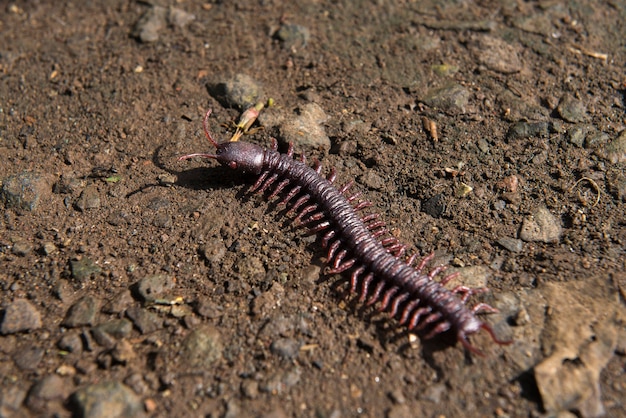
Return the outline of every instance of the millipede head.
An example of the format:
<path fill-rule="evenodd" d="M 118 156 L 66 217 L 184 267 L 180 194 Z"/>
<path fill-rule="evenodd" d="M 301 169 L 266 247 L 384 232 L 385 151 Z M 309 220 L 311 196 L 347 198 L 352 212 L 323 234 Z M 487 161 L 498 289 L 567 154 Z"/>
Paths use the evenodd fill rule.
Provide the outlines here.
<path fill-rule="evenodd" d="M 196 157 L 214 159 L 220 163 L 233 169 L 259 175 L 262 171 L 265 151 L 261 146 L 247 142 L 228 142 L 218 143 L 213 137 L 208 127 L 208 119 L 211 113 L 209 108 L 204 118 L 203 124 L 204 132 L 207 138 L 216 149 L 215 154 L 203 153 L 198 153 L 190 154 L 179 157 L 179 160 L 184 160 Z"/>

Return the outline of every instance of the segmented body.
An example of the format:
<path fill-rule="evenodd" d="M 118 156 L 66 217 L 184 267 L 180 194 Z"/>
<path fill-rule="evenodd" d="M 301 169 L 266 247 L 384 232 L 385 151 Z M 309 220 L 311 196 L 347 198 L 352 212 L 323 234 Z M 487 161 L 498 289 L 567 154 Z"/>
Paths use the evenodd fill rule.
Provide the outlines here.
<path fill-rule="evenodd" d="M 368 201 L 355 203 L 358 194 L 347 196 L 349 185 L 339 189 L 334 186 L 334 171 L 327 178 L 321 177 L 319 164 L 313 169 L 303 162 L 292 159 L 292 149 L 286 154 L 279 153 L 274 149 L 264 150 L 262 172 L 251 191 L 270 192 L 270 196 L 284 195 L 281 202 L 290 207 L 290 212 L 297 213 L 296 219 L 322 237 L 322 245 L 328 249 L 328 263 L 331 267 L 326 273 L 350 272 L 350 290 L 359 294 L 360 301 L 372 304 L 380 302 L 380 311 L 387 311 L 410 329 L 428 329 L 427 338 L 449 330 L 455 332 L 459 340 L 471 351 L 478 351 L 467 342 L 466 336 L 483 328 L 491 332 L 491 328 L 475 316 L 475 310 L 489 310 L 488 305 L 480 304 L 472 311 L 464 303 L 469 296 L 477 291 L 460 286 L 451 291 L 442 286 L 454 276 L 445 277 L 440 283 L 432 278 L 443 269 L 439 267 L 427 275 L 421 272 L 429 258 L 425 259 L 417 269 L 402 259 L 405 247 L 392 237 L 381 239 L 385 234 L 384 224 L 378 220 L 378 215 L 359 216 L 358 210 L 370 205 Z M 463 299 L 456 297 L 457 293 L 463 293 Z"/>
<path fill-rule="evenodd" d="M 188 154 L 179 159 L 188 159 L 194 157 L 212 158 L 233 169 L 259 175 L 250 192 L 267 193 L 270 200 L 280 195 L 281 202 L 289 208 L 288 213 L 296 213 L 294 221 L 309 228 L 310 232 L 320 234 L 322 246 L 328 250 L 328 274 L 348 272 L 350 276 L 350 290 L 359 295 L 359 300 L 369 305 L 379 303 L 379 309 L 387 312 L 408 328 L 423 331 L 425 339 L 447 331 L 453 332 L 465 348 L 482 356 L 480 351 L 469 343 L 467 336 L 484 329 L 497 344 L 510 344 L 498 339 L 490 326 L 477 318 L 475 314 L 480 311 L 495 312 L 491 306 L 481 303 L 470 309 L 464 304 L 469 297 L 487 289 L 471 289 L 461 285 L 449 291 L 445 286 L 455 275 L 450 275 L 439 281 L 432 280 L 445 267 L 437 267 L 427 274 L 421 272 L 433 256 L 426 257 L 416 268 L 411 267 L 416 255 L 404 259 L 406 246 L 388 234 L 384 224 L 376 213 L 360 216 L 359 212 L 372 203 L 358 200 L 360 193 L 349 194 L 351 182 L 337 189 L 334 184 L 335 174 L 333 169 L 325 178 L 321 174 L 321 166 L 317 161 L 314 167 L 308 167 L 303 156 L 301 161 L 294 160 L 291 146 L 286 154 L 278 153 L 276 140 L 270 150 L 248 142 L 235 142 L 217 143 L 212 137 L 206 125 L 210 110 L 204 118 L 205 135 L 216 148 L 216 154 Z"/>

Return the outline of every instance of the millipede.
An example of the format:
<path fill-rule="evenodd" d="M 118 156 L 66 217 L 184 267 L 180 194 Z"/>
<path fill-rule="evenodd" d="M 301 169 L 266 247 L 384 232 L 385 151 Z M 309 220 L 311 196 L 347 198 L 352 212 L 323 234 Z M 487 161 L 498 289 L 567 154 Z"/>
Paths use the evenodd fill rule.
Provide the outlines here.
<path fill-rule="evenodd" d="M 438 266 L 425 274 L 424 270 L 435 254 L 427 255 L 415 268 L 416 254 L 406 257 L 406 245 L 388 233 L 379 213 L 363 213 L 362 210 L 372 205 L 369 201 L 359 199 L 362 193 L 350 191 L 354 181 L 335 187 L 336 170 L 332 167 L 327 175 L 323 175 L 320 161 L 315 161 L 312 167 L 307 164 L 304 155 L 298 160 L 294 159 L 291 143 L 286 153 L 280 153 L 275 138 L 270 149 L 245 141 L 216 142 L 208 127 L 210 108 L 203 119 L 204 133 L 216 150 L 215 154 L 197 153 L 180 156 L 179 161 L 196 157 L 212 159 L 234 170 L 259 176 L 249 192 L 267 194 L 267 201 L 280 198 L 278 204 L 288 207 L 286 214 L 293 216 L 293 222 L 320 236 L 322 247 L 327 250 L 327 274 L 345 273 L 349 278 L 349 291 L 357 294 L 359 302 L 368 305 L 379 303 L 378 310 L 386 312 L 400 324 L 428 339 L 450 331 L 467 350 L 481 356 L 482 352 L 470 343 L 468 336 L 484 329 L 495 343 L 505 345 L 512 342 L 498 339 L 492 327 L 475 316 L 480 312 L 497 312 L 486 303 L 479 303 L 471 308 L 465 304 L 471 296 L 486 291 L 484 287 L 475 289 L 460 285 L 450 290 L 444 286 L 459 274 L 453 273 L 438 280 L 434 279 L 445 270 L 446 266 Z"/>

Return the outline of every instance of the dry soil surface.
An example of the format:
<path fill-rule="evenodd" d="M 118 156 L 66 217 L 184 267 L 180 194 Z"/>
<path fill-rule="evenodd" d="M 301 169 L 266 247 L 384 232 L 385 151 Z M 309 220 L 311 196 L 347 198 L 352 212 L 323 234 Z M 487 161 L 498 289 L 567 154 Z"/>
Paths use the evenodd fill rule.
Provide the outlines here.
<path fill-rule="evenodd" d="M 0 2 L 0 175 L 3 210 L 0 227 L 0 417 L 19 416 L 386 417 L 565 417 L 626 416 L 625 330 L 626 160 L 626 3 L 622 1 L 279 1 L 63 1 Z M 201 127 L 206 109 L 214 109 L 209 122 L 213 135 L 223 141 L 233 136 L 232 122 L 257 101 L 268 105 L 243 140 L 270 146 L 271 136 L 322 162 L 324 173 L 335 166 L 339 185 L 352 179 L 385 220 L 390 233 L 422 257 L 435 252 L 427 270 L 443 264 L 461 274 L 446 286 L 488 287 L 490 292 L 472 296 L 467 304 L 488 303 L 499 311 L 481 316 L 508 345 L 496 345 L 485 331 L 469 337 L 485 357 L 469 353 L 449 334 L 427 340 L 347 292 L 346 277 L 324 274 L 325 254 L 315 237 L 306 237 L 276 203 L 245 192 L 254 179 L 200 158 L 178 162 L 179 155 L 212 151 Z"/>

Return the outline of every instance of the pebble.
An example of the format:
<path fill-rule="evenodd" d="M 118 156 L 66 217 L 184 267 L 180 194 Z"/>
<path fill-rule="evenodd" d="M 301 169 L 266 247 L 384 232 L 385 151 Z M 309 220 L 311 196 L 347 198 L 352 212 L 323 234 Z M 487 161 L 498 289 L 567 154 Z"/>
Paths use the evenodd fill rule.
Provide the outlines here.
<path fill-rule="evenodd" d="M 507 140 L 512 140 L 523 139 L 533 137 L 545 137 L 549 135 L 551 128 L 550 123 L 546 122 L 530 122 L 522 121 L 516 123 L 510 127 L 507 133 Z"/>
<path fill-rule="evenodd" d="M 363 175 L 359 176 L 358 182 L 373 190 L 379 190 L 379 191 L 384 189 L 385 183 L 384 179 L 373 171 L 368 169 Z"/>
<path fill-rule="evenodd" d="M 70 260 L 70 268 L 73 279 L 80 283 L 84 282 L 94 276 L 101 272 L 101 268 L 96 264 L 88 257 L 81 257 L 81 258 Z"/>
<path fill-rule="evenodd" d="M 191 368 L 195 368 L 210 369 L 216 361 L 222 357 L 223 346 L 221 340 L 220 332 L 214 327 L 206 326 L 192 330 L 184 340 L 181 349 L 182 354 L 181 359 Z"/>
<path fill-rule="evenodd" d="M 95 185 L 88 185 L 81 193 L 74 205 L 77 210 L 84 212 L 90 209 L 98 209 L 101 205 L 100 193 Z"/>
<path fill-rule="evenodd" d="M 171 276 L 164 274 L 157 274 L 155 275 L 147 276 L 141 279 L 135 286 L 136 292 L 143 301 L 148 302 L 153 302 L 157 299 L 163 298 L 170 291 L 175 287 L 176 282 Z"/>
<path fill-rule="evenodd" d="M 244 110 L 254 106 L 260 99 L 263 95 L 262 89 L 258 82 L 248 75 L 242 73 L 238 73 L 232 78 L 210 87 L 211 93 L 228 107 L 235 107 Z"/>
<path fill-rule="evenodd" d="M 298 355 L 301 344 L 297 341 L 290 338 L 279 338 L 271 343 L 270 347 L 270 351 L 274 354 L 281 358 L 290 360 L 295 358 Z"/>
<path fill-rule="evenodd" d="M 211 239 L 199 249 L 201 253 L 210 264 L 210 265 L 215 266 L 222 260 L 226 253 L 227 249 L 223 241 L 217 238 Z"/>
<path fill-rule="evenodd" d="M 299 382 L 302 374 L 300 367 L 295 367 L 289 370 L 277 372 L 268 378 L 269 379 L 260 385 L 260 390 L 267 393 L 278 394 L 285 393 Z"/>
<path fill-rule="evenodd" d="M 469 101 L 470 93 L 465 87 L 455 83 L 450 83 L 438 88 L 427 92 L 423 100 L 422 101 L 431 108 L 435 108 L 445 113 L 454 115 L 460 113 L 465 113 L 465 109 Z"/>
<path fill-rule="evenodd" d="M 305 47 L 310 39 L 310 32 L 308 28 L 300 25 L 283 23 L 276 33 L 276 38 L 280 40 L 285 48 L 292 50 L 300 49 Z"/>
<path fill-rule="evenodd" d="M 4 313 L 4 317 L 0 326 L 0 334 L 6 335 L 26 331 L 42 328 L 41 316 L 36 307 L 31 304 L 28 300 L 22 299 L 16 299 L 7 306 Z"/>
<path fill-rule="evenodd" d="M 68 311 L 66 316 L 62 323 L 64 327 L 72 328 L 87 325 L 94 325 L 98 309 L 99 303 L 98 299 L 91 296 L 85 296 L 72 305 Z"/>
<path fill-rule="evenodd" d="M 111 417 L 122 418 L 127 418 L 140 417 L 144 416 L 143 409 L 143 405 L 140 398 L 133 393 L 131 389 L 119 382 L 105 382 L 88 386 L 78 390 L 72 396 L 73 403 L 76 408 L 76 415 L 86 418 L 107 418 Z"/>
<path fill-rule="evenodd" d="M 62 350 L 72 353 L 79 353 L 82 351 L 83 345 L 81 338 L 79 334 L 75 332 L 69 332 L 62 337 L 57 344 L 57 347 Z"/>
<path fill-rule="evenodd" d="M 522 62 L 519 56 L 518 48 L 500 39 L 489 36 L 480 36 L 474 38 L 470 44 L 469 48 L 481 64 L 494 71 L 505 74 L 512 74 L 522 71 Z"/>
<path fill-rule="evenodd" d="M 241 391 L 242 393 L 246 398 L 253 399 L 257 398 L 259 393 L 259 386 L 258 382 L 254 380 L 246 379 L 241 384 Z"/>
<path fill-rule="evenodd" d="M 24 371 L 34 371 L 39 369 L 39 364 L 43 358 L 45 351 L 42 347 L 31 347 L 25 349 L 19 350 L 14 354 L 13 359 L 14 362 L 18 368 Z"/>
<path fill-rule="evenodd" d="M 42 254 L 46 255 L 48 256 L 53 254 L 56 253 L 57 249 L 56 245 L 53 242 L 47 241 L 45 242 L 44 242 L 40 250 Z"/>
<path fill-rule="evenodd" d="M 157 315 L 142 308 L 138 307 L 132 307 L 126 310 L 126 314 L 133 323 L 135 327 L 137 327 L 142 334 L 148 334 L 162 328 L 162 320 Z"/>
<path fill-rule="evenodd" d="M 595 153 L 600 157 L 608 161 L 613 164 L 623 163 L 626 162 L 626 130 L 623 130 L 619 136 L 604 146 L 597 149 Z"/>
<path fill-rule="evenodd" d="M 440 218 L 445 211 L 446 206 L 445 203 L 445 198 L 442 194 L 438 194 L 422 202 L 421 210 L 434 218 Z"/>
<path fill-rule="evenodd" d="M 115 340 L 117 340 L 128 337 L 132 331 L 133 323 L 127 319 L 115 319 L 95 326 L 91 331 L 93 336 L 98 344 L 104 347 L 111 347 L 115 344 Z"/>
<path fill-rule="evenodd" d="M 510 237 L 503 237 L 499 239 L 498 238 L 497 243 L 509 251 L 517 253 L 522 251 L 523 247 L 523 243 L 522 240 Z"/>
<path fill-rule="evenodd" d="M 55 374 L 51 374 L 46 376 L 33 385 L 29 391 L 26 401 L 26 405 L 32 410 L 40 413 L 50 409 L 47 405 L 49 401 L 62 401 L 69 395 L 68 390 L 68 383 L 66 380 Z"/>
<path fill-rule="evenodd" d="M 25 171 L 15 175 L 10 176 L 2 180 L 2 186 L 0 193 L 7 208 L 14 208 L 18 210 L 28 211 L 32 212 L 36 210 L 43 196 L 51 190 L 46 177 L 36 172 L 29 172 Z"/>
<path fill-rule="evenodd" d="M 33 251 L 33 245 L 29 242 L 27 240 L 21 239 L 16 239 L 13 244 L 11 251 L 14 254 L 18 256 L 23 257 L 29 254 Z"/>
<path fill-rule="evenodd" d="M 17 413 L 27 395 L 27 391 L 19 386 L 20 382 L 18 380 L 17 384 L 10 384 L 7 382 L 3 384 L 0 399 L 0 416 L 5 417 L 22 416 Z"/>
<path fill-rule="evenodd" d="M 236 272 L 238 273 L 238 279 L 248 283 L 252 283 L 255 281 L 259 280 L 265 276 L 266 272 L 265 268 L 262 261 L 257 257 L 249 256 L 239 258 L 234 267 Z"/>
<path fill-rule="evenodd" d="M 314 149 L 318 149 L 329 150 L 331 146 L 330 138 L 328 137 L 322 124 L 326 122 L 328 118 L 322 107 L 315 103 L 307 103 L 301 109 L 299 115 L 293 118 L 287 118 L 280 126 L 280 140 L 284 143 L 293 143 L 295 149 L 299 150 Z"/>
<path fill-rule="evenodd" d="M 126 289 L 121 291 L 104 305 L 102 309 L 104 313 L 114 314 L 118 314 L 123 312 L 133 303 L 133 299 L 130 290 Z"/>
<path fill-rule="evenodd" d="M 562 228 L 558 219 L 544 206 L 539 206 L 534 210 L 530 216 L 524 218 L 519 235 L 520 239 L 527 242 L 538 242 L 551 243 L 559 241 L 562 233 Z"/>
<path fill-rule="evenodd" d="M 586 119 L 586 115 L 587 109 L 583 102 L 574 98 L 574 97 L 569 94 L 565 94 L 565 95 L 561 97 L 559 104 L 557 107 L 557 111 L 563 120 L 573 123 L 578 123 L 582 122 Z"/>
<path fill-rule="evenodd" d="M 157 41 L 159 37 L 157 33 L 166 26 L 166 19 L 167 9 L 160 6 L 154 6 L 147 10 L 140 18 L 135 25 L 133 32 L 133 36 L 137 38 L 144 43 L 149 43 Z"/>

